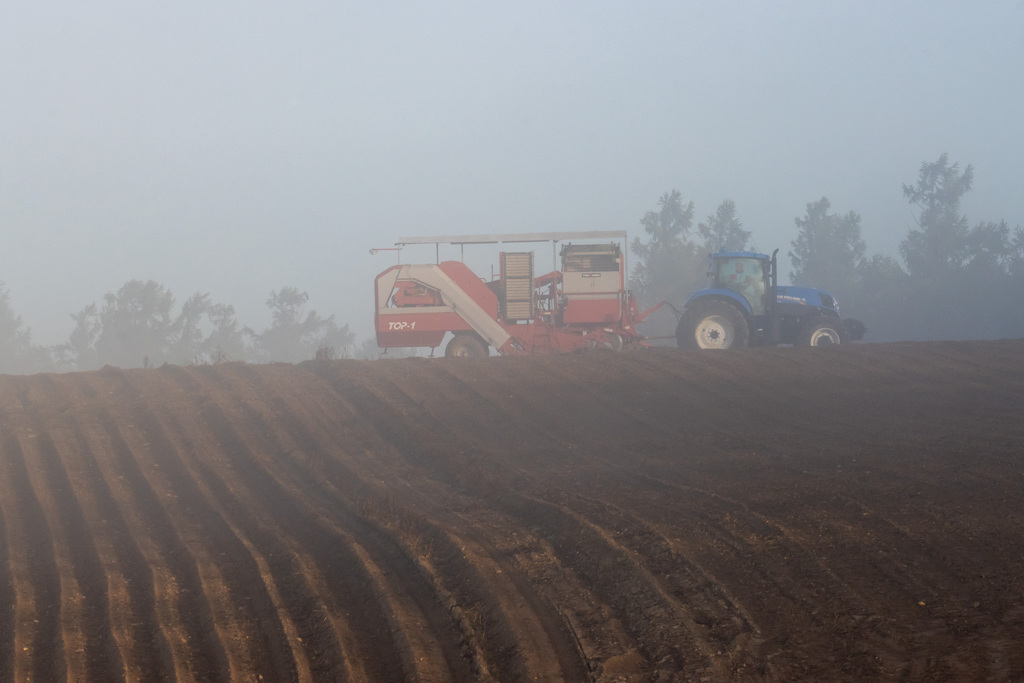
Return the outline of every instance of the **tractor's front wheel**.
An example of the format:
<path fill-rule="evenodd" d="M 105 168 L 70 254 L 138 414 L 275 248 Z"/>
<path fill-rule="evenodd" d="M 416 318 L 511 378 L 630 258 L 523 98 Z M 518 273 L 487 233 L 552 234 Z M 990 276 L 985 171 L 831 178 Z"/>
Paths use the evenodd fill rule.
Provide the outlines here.
<path fill-rule="evenodd" d="M 464 333 L 462 334 L 456 334 L 448 343 L 445 348 L 445 357 L 451 357 L 483 358 L 488 356 L 487 346 L 480 338 L 472 334 Z"/>
<path fill-rule="evenodd" d="M 678 348 L 725 349 L 746 347 L 749 343 L 750 333 L 746 318 L 737 308 L 723 301 L 713 301 L 692 311 L 687 311 L 682 317 L 676 331 Z"/>
<path fill-rule="evenodd" d="M 816 319 L 808 322 L 802 331 L 799 341 L 799 345 L 804 346 L 819 346 L 836 345 L 842 343 L 842 328 L 839 320 L 825 319 Z"/>

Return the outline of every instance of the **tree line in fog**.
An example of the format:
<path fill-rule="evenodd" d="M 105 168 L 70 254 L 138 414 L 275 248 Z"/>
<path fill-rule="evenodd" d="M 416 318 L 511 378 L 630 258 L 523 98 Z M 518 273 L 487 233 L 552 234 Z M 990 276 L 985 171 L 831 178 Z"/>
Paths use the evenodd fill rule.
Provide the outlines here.
<path fill-rule="evenodd" d="M 1019 225 L 1012 230 L 1005 220 L 976 222 L 972 227 L 960 208 L 962 198 L 972 189 L 974 172 L 970 164 L 962 170 L 943 153 L 936 161 L 922 163 L 915 183 L 902 185 L 903 195 L 916 212 L 916 226 L 906 231 L 897 256 L 879 254 L 868 256 L 867 246 L 861 236 L 861 216 L 855 211 L 835 212 L 826 196 L 807 204 L 805 215 L 795 218 L 796 238 L 779 253 L 780 261 L 788 256 L 791 266 L 791 284 L 826 289 L 838 299 L 843 316 L 861 319 L 868 327 L 867 341 L 1024 338 L 1024 230 Z M 734 251 L 750 249 L 752 233 L 743 229 L 734 201 L 727 200 L 695 228 L 693 202 L 684 203 L 681 193 L 675 190 L 662 196 L 657 209 L 648 212 L 641 221 L 646 239 L 635 239 L 630 247 L 637 261 L 630 282 L 641 303 L 651 305 L 661 300 L 680 305 L 689 293 L 706 285 L 707 254 L 721 250 Z"/>
<path fill-rule="evenodd" d="M 272 314 L 272 325 L 259 332 L 239 324 L 233 306 L 212 301 L 208 294 L 197 293 L 185 301 L 176 312 L 174 295 L 158 282 L 133 280 L 104 296 L 102 305 L 92 304 L 72 315 L 75 325 L 67 343 L 51 347 L 34 345 L 29 330 L 12 308 L 6 290 L 0 286 L 0 373 L 26 373 L 96 369 L 108 365 L 126 368 L 159 366 L 165 363 L 184 365 L 237 361 L 258 362 L 297 362 L 310 359 L 343 357 L 350 354 L 355 338 L 346 325 L 338 325 L 334 316 L 322 317 L 315 310 L 305 311 L 308 294 L 290 286 L 270 293 L 266 303 Z"/>
<path fill-rule="evenodd" d="M 805 215 L 795 218 L 796 236 L 783 256 L 790 260 L 792 284 L 825 289 L 837 297 L 844 317 L 860 318 L 868 327 L 867 341 L 1024 338 L 1024 231 L 1019 225 L 1012 230 L 1005 220 L 970 223 L 960 210 L 961 199 L 973 188 L 973 167 L 961 168 L 944 154 L 935 161 L 922 163 L 916 182 L 902 185 L 904 197 L 917 210 L 916 226 L 906 232 L 896 256 L 869 253 L 861 234 L 861 216 L 854 211 L 836 212 L 826 196 L 807 204 Z M 76 325 L 66 343 L 50 347 L 33 344 L 30 331 L 14 311 L 5 288 L 0 284 L 0 374 L 97 369 L 105 365 L 132 367 L 236 361 L 259 362 L 296 362 L 317 357 L 376 356 L 374 339 L 369 339 L 357 349 L 348 325 L 306 309 L 308 293 L 289 287 L 271 293 L 266 303 L 272 314 L 271 326 L 258 332 L 238 322 L 233 306 L 212 301 L 207 294 L 193 294 L 176 312 L 174 295 L 158 282 L 133 280 L 72 316 Z M 751 249 L 752 232 L 743 229 L 735 202 L 728 199 L 696 226 L 693 202 L 684 203 L 681 192 L 674 190 L 661 196 L 657 209 L 647 212 L 640 221 L 645 237 L 633 240 L 634 268 L 629 282 L 643 305 L 665 300 L 679 307 L 688 294 L 705 285 L 708 253 L 723 249 L 733 251 Z M 674 321 L 654 321 L 647 325 L 666 329 L 645 331 L 650 335 L 674 332 Z"/>

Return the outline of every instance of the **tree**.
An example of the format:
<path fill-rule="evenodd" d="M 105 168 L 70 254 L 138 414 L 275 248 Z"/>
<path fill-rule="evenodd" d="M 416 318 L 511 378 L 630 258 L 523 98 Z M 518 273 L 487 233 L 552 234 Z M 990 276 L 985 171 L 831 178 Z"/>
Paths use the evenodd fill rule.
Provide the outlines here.
<path fill-rule="evenodd" d="M 742 224 L 736 216 L 736 209 L 734 201 L 727 199 L 720 204 L 715 214 L 709 215 L 705 222 L 698 225 L 698 233 L 703 241 L 703 251 L 714 252 L 721 250 L 732 251 L 741 251 L 745 249 L 751 233 L 742 229 Z"/>
<path fill-rule="evenodd" d="M 792 265 L 791 279 L 793 283 L 820 288 L 840 296 L 851 295 L 857 288 L 859 267 L 864 258 L 865 244 L 861 237 L 860 216 L 852 211 L 842 216 L 829 212 L 830 203 L 826 196 L 817 201 L 808 203 L 806 217 L 794 219 L 798 230 L 798 237 L 791 243 L 792 249 L 789 253 Z"/>
<path fill-rule="evenodd" d="M 1024 278 L 1024 229 L 1019 225 L 1015 228 L 1012 246 L 1012 255 L 1010 260 L 1009 269 L 1012 276 Z"/>
<path fill-rule="evenodd" d="M 95 345 L 101 329 L 101 324 L 96 304 L 90 304 L 78 313 L 70 315 L 76 324 L 67 343 L 57 347 L 58 363 L 63 370 L 82 370 L 99 367 L 98 356 Z"/>
<path fill-rule="evenodd" d="M 1009 278 L 1008 291 L 1017 293 L 1024 292 L 1024 228 L 1018 225 L 1015 230 L 1011 245 L 1011 256 L 1008 266 L 1008 272 Z M 1011 320 L 1007 322 L 1011 328 L 1006 337 L 1020 338 L 1024 337 L 1024 309 L 1018 301 L 1011 309 Z"/>
<path fill-rule="evenodd" d="M 99 314 L 100 330 L 96 343 L 96 351 L 100 363 L 126 368 L 152 366 L 165 362 L 175 331 L 175 324 L 171 317 L 171 310 L 174 304 L 174 297 L 164 286 L 154 281 L 130 280 L 115 293 L 107 293 L 104 297 L 104 305 Z"/>
<path fill-rule="evenodd" d="M 293 287 L 285 287 L 278 292 L 272 291 L 266 303 L 272 312 L 272 326 L 259 335 L 248 330 L 264 360 L 284 362 L 298 362 L 316 357 L 318 349 L 331 350 L 327 355 L 347 356 L 355 338 L 346 326 L 338 327 L 333 316 L 321 318 L 314 309 L 303 317 L 304 307 L 308 300 L 308 294 Z"/>
<path fill-rule="evenodd" d="M 212 304 L 206 311 L 208 319 L 214 328 L 204 341 L 202 349 L 203 355 L 207 362 L 216 362 L 224 360 L 244 360 L 248 355 L 248 349 L 245 343 L 244 330 L 237 321 L 234 306 L 226 304 Z"/>
<path fill-rule="evenodd" d="M 850 297 L 851 304 L 848 308 L 845 301 L 841 302 L 844 317 L 854 317 L 862 320 L 866 325 L 873 341 L 892 341 L 909 338 L 913 330 L 908 325 L 909 294 L 911 289 L 909 277 L 896 259 L 890 256 L 877 254 L 861 261 L 857 269 L 858 283 L 854 296 Z"/>
<path fill-rule="evenodd" d="M 1014 243 L 1014 239 L 1005 220 L 998 222 L 981 222 L 967 233 L 965 240 L 965 268 L 970 272 L 980 275 L 1009 273 L 1016 258 L 1018 248 Z"/>
<path fill-rule="evenodd" d="M 100 310 L 93 303 L 72 316 L 76 323 L 68 343 L 58 349 L 64 367 L 84 370 L 109 365 L 126 368 L 152 366 L 166 361 L 176 327 L 170 315 L 175 298 L 167 289 L 154 281 L 130 280 L 115 293 L 105 293 L 103 306 Z"/>
<path fill-rule="evenodd" d="M 227 360 L 243 360 L 247 356 L 243 331 L 235 318 L 234 308 L 229 305 L 212 303 L 208 294 L 197 293 L 184 303 L 175 324 L 176 335 L 171 346 L 169 355 L 172 360 L 187 363 L 212 363 Z"/>
<path fill-rule="evenodd" d="M 696 245 L 690 240 L 694 210 L 692 201 L 684 206 L 680 191 L 675 190 L 660 197 L 658 210 L 648 211 L 640 221 L 649 238 L 645 244 L 638 238 L 633 240 L 631 247 L 636 261 L 631 280 L 632 287 L 643 305 L 648 306 L 663 300 L 680 302 L 699 282 L 704 269 Z"/>
<path fill-rule="evenodd" d="M 920 209 L 917 228 L 910 231 L 899 247 L 910 276 L 910 304 L 906 317 L 914 322 L 912 338 L 970 339 L 1021 336 L 1024 326 L 1017 295 L 1022 283 L 1016 275 L 1024 248 L 1024 239 L 1019 230 L 1012 234 L 1005 221 L 979 223 L 972 229 L 960 209 L 961 200 L 973 187 L 973 167 L 969 165 L 961 173 L 958 163 L 950 164 L 946 153 L 935 161 L 922 163 L 915 186 L 903 185 L 904 197 Z"/>
<path fill-rule="evenodd" d="M 186 364 L 193 363 L 202 358 L 202 345 L 203 339 L 202 318 L 210 306 L 208 294 L 197 294 L 184 303 L 176 321 L 176 334 L 170 345 L 169 355 L 173 359 Z"/>
<path fill-rule="evenodd" d="M 973 167 L 969 165 L 961 174 L 958 163 L 949 164 L 947 154 L 943 153 L 936 162 L 922 162 L 916 186 L 902 185 L 905 199 L 921 209 L 916 229 L 912 229 L 900 245 L 900 252 L 911 276 L 931 282 L 961 267 L 968 260 L 968 225 L 966 217 L 960 215 L 960 200 L 973 186 Z"/>
<path fill-rule="evenodd" d="M 176 317 L 172 315 L 174 297 L 164 286 L 152 281 L 131 280 L 114 293 L 106 293 L 102 309 L 92 303 L 73 316 L 75 325 L 68 342 L 55 350 L 62 369 L 92 370 L 103 365 L 123 367 L 151 367 L 167 362 L 185 364 L 211 363 L 223 360 L 244 360 L 247 352 L 243 332 L 235 318 L 233 306 L 212 303 L 208 294 L 196 294 L 187 300 Z"/>
<path fill-rule="evenodd" d="M 44 372 L 53 368 L 53 360 L 49 350 L 35 345 L 31 342 L 31 330 L 24 327 L 22 318 L 15 313 L 10 303 L 9 294 L 0 282 L 0 373 L 7 374 Z"/>

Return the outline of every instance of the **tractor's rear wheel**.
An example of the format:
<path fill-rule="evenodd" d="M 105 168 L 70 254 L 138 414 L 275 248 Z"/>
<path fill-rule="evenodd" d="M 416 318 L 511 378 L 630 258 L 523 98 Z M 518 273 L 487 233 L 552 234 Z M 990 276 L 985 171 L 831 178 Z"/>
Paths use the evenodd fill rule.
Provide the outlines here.
<path fill-rule="evenodd" d="M 676 335 L 679 348 L 725 349 L 746 347 L 749 343 L 750 332 L 745 316 L 735 307 L 723 301 L 713 301 L 683 315 L 677 328 Z"/>
<path fill-rule="evenodd" d="M 448 343 L 445 348 L 445 357 L 453 357 L 483 358 L 488 356 L 487 345 L 478 337 L 472 334 L 462 333 L 464 334 L 456 334 Z"/>
<path fill-rule="evenodd" d="M 841 344 L 843 340 L 840 321 L 829 319 L 814 319 L 805 324 L 800 336 L 799 345 L 804 346 L 824 346 Z"/>

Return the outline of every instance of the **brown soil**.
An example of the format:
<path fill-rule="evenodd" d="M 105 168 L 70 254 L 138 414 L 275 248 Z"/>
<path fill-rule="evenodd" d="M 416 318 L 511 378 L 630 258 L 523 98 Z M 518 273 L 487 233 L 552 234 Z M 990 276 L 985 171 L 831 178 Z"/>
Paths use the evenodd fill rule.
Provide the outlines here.
<path fill-rule="evenodd" d="M 1024 340 L 684 353 L 666 350 L 534 358 L 312 362 L 300 365 L 228 365 L 0 378 L 0 681 L 311 680 L 1020 680 L 1024 673 Z"/>

